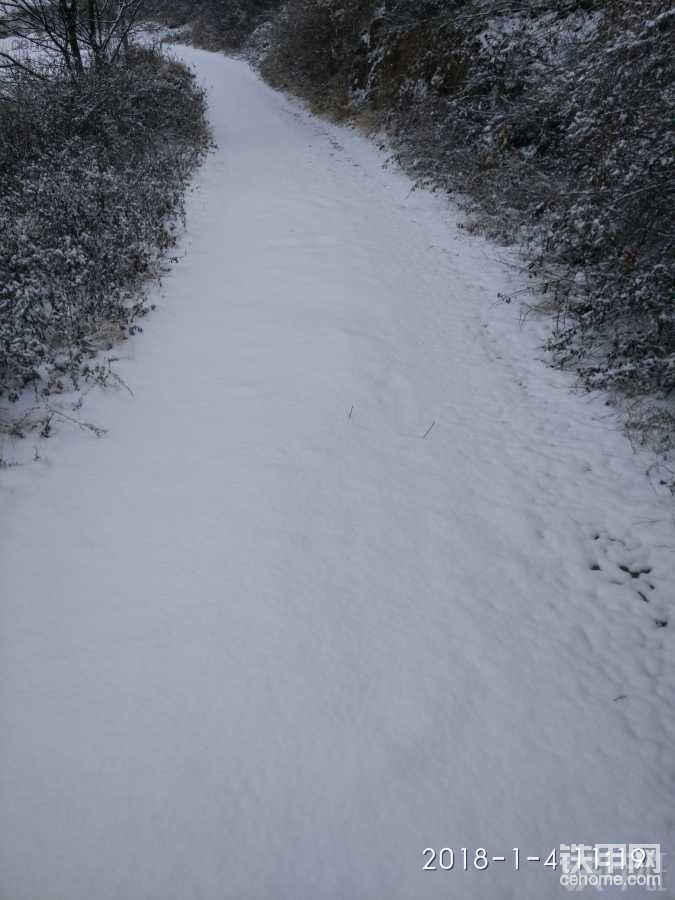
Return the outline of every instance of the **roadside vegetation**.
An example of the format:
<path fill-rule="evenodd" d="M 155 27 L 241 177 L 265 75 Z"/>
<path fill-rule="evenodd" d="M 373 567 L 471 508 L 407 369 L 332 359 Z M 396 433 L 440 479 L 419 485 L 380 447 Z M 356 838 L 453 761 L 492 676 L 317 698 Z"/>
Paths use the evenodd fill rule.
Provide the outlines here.
<path fill-rule="evenodd" d="M 149 279 L 159 274 L 160 259 L 172 249 L 183 212 L 184 193 L 191 172 L 209 146 L 204 95 L 189 71 L 156 51 L 135 45 L 130 38 L 140 3 L 99 1 L 86 3 L 0 2 L 5 34 L 0 52 L 0 423 L 17 431 L 12 404 L 31 390 L 41 399 L 93 381 L 104 382 L 111 374 L 100 353 L 136 331 L 147 308 L 145 289 Z"/>
<path fill-rule="evenodd" d="M 270 18 L 280 6 L 280 0 L 146 0 L 145 13 L 175 31 L 181 40 L 188 31 L 191 42 L 198 47 L 211 50 L 239 50 L 248 42 L 252 33 L 261 25 L 269 22 Z"/>

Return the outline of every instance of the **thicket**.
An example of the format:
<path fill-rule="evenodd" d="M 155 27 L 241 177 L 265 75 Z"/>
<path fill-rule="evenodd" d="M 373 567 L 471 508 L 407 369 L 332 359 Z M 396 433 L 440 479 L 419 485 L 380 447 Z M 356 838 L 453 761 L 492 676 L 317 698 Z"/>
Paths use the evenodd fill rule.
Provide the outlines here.
<path fill-rule="evenodd" d="M 317 111 L 335 114 L 346 114 L 351 104 L 351 91 L 352 70 L 374 15 L 375 3 L 362 0 L 343 0 L 339 3 L 304 0 L 293 0 L 284 5 L 273 22 L 269 53 L 263 63 L 263 71 L 268 80 L 277 87 L 289 88 L 309 98 Z"/>
<path fill-rule="evenodd" d="M 584 385 L 669 401 L 675 391 L 675 306 L 673 300 L 673 139 L 674 77 L 673 30 L 675 7 L 663 0 L 390 0 L 289 0 L 273 22 L 271 48 L 262 69 L 270 81 L 309 98 L 316 107 L 340 115 L 358 115 L 390 132 L 399 159 L 423 183 L 468 196 L 477 222 L 494 234 L 526 243 L 538 292 L 554 315 L 555 329 L 549 345 L 560 364 L 576 368 Z M 669 408 L 667 401 L 658 413 L 661 424 Z"/>
<path fill-rule="evenodd" d="M 106 371 L 97 362 L 99 351 L 133 332 L 146 309 L 144 284 L 157 271 L 159 259 L 175 244 L 175 228 L 182 215 L 185 183 L 209 142 L 204 95 L 189 71 L 152 50 L 131 46 L 120 59 L 93 62 L 76 75 L 55 62 L 45 68 L 33 60 L 29 65 L 10 68 L 0 87 L 0 398 L 15 400 L 28 385 L 45 394 L 78 385 L 82 379 L 104 379 Z"/>
<path fill-rule="evenodd" d="M 148 0 L 146 10 L 152 17 L 177 30 L 186 25 L 190 26 L 192 44 L 207 49 L 240 49 L 254 30 L 262 23 L 268 20 L 281 5 L 282 0 L 171 0 Z"/>

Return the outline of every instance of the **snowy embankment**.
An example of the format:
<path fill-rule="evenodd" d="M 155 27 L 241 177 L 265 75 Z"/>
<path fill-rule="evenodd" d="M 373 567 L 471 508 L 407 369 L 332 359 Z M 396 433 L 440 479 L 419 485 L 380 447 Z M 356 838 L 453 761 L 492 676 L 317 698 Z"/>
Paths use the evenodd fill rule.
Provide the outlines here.
<path fill-rule="evenodd" d="M 206 162 L 189 202 L 185 258 L 165 282 L 146 333 L 119 348 L 118 370 L 133 392 L 90 394 L 76 416 L 109 429 L 104 439 L 64 426 L 37 447 L 38 460 L 0 473 L 0 897 L 4 900 L 320 900 L 404 900 L 424 898 L 543 900 L 566 895 L 550 868 L 525 862 L 514 872 L 512 848 L 542 858 L 562 842 L 657 842 L 674 847 L 675 620 L 670 622 L 675 575 L 672 503 L 653 486 L 602 400 L 571 395 L 567 378 L 532 359 L 536 338 L 495 295 L 519 286 L 500 249 L 456 230 L 455 215 L 440 198 L 417 192 L 363 138 L 318 121 L 268 88 L 241 62 L 181 48 L 209 88 L 217 152 Z M 424 847 L 478 848 L 508 858 L 484 871 L 422 872 Z"/>

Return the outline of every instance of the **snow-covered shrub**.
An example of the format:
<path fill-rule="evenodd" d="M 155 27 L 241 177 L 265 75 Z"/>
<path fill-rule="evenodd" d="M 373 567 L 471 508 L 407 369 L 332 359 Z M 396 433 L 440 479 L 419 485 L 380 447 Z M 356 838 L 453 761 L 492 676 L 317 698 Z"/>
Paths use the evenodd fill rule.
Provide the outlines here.
<path fill-rule="evenodd" d="M 191 170 L 208 144 L 204 97 L 189 71 L 151 51 L 134 49 L 124 65 L 105 67 L 75 79 L 18 77 L 0 99 L 0 395 L 14 400 L 29 383 L 42 392 L 58 391 L 85 378 L 102 377 L 96 362 L 97 351 L 135 330 L 134 320 L 145 312 L 143 285 L 156 270 L 159 257 L 175 243 L 174 230 L 183 210 L 183 193 Z"/>
<path fill-rule="evenodd" d="M 263 22 L 254 29 L 249 36 L 246 41 L 243 48 L 246 58 L 255 66 L 259 68 L 265 61 L 270 51 L 273 41 L 273 25 L 271 20 Z"/>
<path fill-rule="evenodd" d="M 347 95 L 345 89 L 348 73 L 356 53 L 363 29 L 373 14 L 375 3 L 370 0 L 289 0 L 278 14 L 273 25 L 271 47 L 263 64 L 264 74 L 271 83 L 281 86 L 289 86 L 309 97 L 318 109 L 339 114 L 346 105 Z"/>
<path fill-rule="evenodd" d="M 566 189 L 560 204 L 551 204 L 545 219 L 550 251 L 566 265 L 569 276 L 560 297 L 560 307 L 567 321 L 551 344 L 562 360 L 576 363 L 589 386 L 618 386 L 635 395 L 656 391 L 667 395 L 675 389 L 675 318 L 673 237 L 672 228 L 675 187 L 672 174 L 675 155 L 672 126 L 675 95 L 675 65 L 672 51 L 675 10 L 666 11 L 662 2 L 609 10 L 608 17 L 576 59 L 574 69 L 560 89 L 562 170 Z"/>

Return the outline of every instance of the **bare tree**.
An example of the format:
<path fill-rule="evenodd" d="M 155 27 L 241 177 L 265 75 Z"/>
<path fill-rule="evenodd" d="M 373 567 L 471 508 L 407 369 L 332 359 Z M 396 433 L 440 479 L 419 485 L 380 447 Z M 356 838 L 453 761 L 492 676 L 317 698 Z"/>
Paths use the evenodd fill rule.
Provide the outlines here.
<path fill-rule="evenodd" d="M 31 46 L 36 60 L 44 61 L 45 57 L 56 57 L 73 77 L 81 74 L 88 68 L 115 61 L 128 47 L 129 34 L 138 18 L 144 0 L 0 0 L 0 17 L 9 36 L 19 38 Z M 18 67 L 36 74 L 40 68 L 10 50 L 0 50 L 0 69 Z"/>

